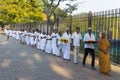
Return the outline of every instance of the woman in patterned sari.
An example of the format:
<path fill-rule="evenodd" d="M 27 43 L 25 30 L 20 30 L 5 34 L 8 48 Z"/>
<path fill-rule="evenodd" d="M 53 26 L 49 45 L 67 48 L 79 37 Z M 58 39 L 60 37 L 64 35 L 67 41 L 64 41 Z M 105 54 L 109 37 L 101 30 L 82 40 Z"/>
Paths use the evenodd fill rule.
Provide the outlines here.
<path fill-rule="evenodd" d="M 99 71 L 103 74 L 109 76 L 110 76 L 109 72 L 111 71 L 110 60 L 108 50 L 110 48 L 110 44 L 106 37 L 106 32 L 102 32 L 101 37 L 101 38 L 98 43 L 99 53 Z"/>

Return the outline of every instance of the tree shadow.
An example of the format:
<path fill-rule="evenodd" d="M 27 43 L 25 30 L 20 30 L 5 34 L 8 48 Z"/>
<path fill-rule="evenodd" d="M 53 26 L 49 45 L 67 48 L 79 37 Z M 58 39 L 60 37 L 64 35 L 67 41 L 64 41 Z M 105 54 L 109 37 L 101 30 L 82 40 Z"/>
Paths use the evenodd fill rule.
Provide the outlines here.
<path fill-rule="evenodd" d="M 96 66 L 97 70 L 94 70 L 96 71 L 90 69 L 90 61 L 88 58 L 86 64 L 87 67 L 83 67 L 82 65 L 82 61 L 83 57 L 79 54 L 79 58 L 78 59 L 79 63 L 77 65 L 73 64 L 73 52 L 71 55 L 71 61 L 67 61 L 62 59 L 61 57 L 57 57 L 50 54 L 47 54 L 41 51 L 29 46 L 21 44 L 17 41 L 14 39 L 10 38 L 6 43 L 7 44 L 1 44 L 0 49 L 0 76 L 2 80 L 7 80 L 8 78 L 11 80 L 116 80 L 120 78 L 120 71 L 117 70 L 120 68 L 116 68 L 114 65 L 113 68 L 114 68 L 112 72 L 111 71 L 112 77 L 108 77 L 103 75 L 99 73 L 97 61 L 96 62 Z"/>

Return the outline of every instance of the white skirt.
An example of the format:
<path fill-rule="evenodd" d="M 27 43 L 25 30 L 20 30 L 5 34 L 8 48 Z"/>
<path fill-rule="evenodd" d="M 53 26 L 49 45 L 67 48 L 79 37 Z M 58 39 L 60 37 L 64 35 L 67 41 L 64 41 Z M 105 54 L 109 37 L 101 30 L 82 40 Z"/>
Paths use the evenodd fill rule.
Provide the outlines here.
<path fill-rule="evenodd" d="M 50 53 L 52 53 L 52 46 L 51 48 L 52 44 L 50 40 L 48 40 L 46 46 L 45 52 Z"/>
<path fill-rule="evenodd" d="M 63 45 L 63 58 L 66 59 L 70 59 L 70 45 Z"/>
<path fill-rule="evenodd" d="M 32 37 L 30 37 L 30 44 L 33 45 L 34 45 L 34 38 Z"/>
<path fill-rule="evenodd" d="M 42 40 L 41 50 L 45 50 L 46 46 L 46 41 L 47 40 L 43 39 Z"/>

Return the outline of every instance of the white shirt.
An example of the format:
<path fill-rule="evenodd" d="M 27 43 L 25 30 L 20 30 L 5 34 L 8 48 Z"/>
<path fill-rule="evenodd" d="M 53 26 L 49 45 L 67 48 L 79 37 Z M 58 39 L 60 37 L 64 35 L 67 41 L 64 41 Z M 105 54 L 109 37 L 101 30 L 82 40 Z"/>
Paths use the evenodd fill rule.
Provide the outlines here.
<path fill-rule="evenodd" d="M 95 41 L 95 37 L 91 32 L 91 36 L 90 37 L 89 33 L 86 33 L 84 36 L 84 40 L 82 41 Z M 93 43 L 85 43 L 84 48 L 89 48 L 94 49 L 94 47 Z"/>
<path fill-rule="evenodd" d="M 80 33 L 75 32 L 72 34 L 73 44 L 75 46 L 80 46 L 80 40 L 82 40 L 82 37 Z"/>

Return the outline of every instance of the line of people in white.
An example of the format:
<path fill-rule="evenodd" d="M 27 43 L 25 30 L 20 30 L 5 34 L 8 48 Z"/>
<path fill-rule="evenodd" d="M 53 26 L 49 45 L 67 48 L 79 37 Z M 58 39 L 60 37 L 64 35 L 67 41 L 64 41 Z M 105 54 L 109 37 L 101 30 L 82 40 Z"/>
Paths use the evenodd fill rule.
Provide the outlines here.
<path fill-rule="evenodd" d="M 81 43 L 82 43 L 82 37 L 80 32 L 80 28 L 78 27 L 76 27 L 76 31 L 71 35 L 68 28 L 66 30 L 62 35 L 62 32 L 59 32 L 58 34 L 57 30 L 55 30 L 51 33 L 48 34 L 48 35 L 44 32 L 42 33 L 38 30 L 33 31 L 29 31 L 29 32 L 25 30 L 11 30 L 5 29 L 5 32 L 7 36 L 7 38 L 11 37 L 15 38 L 15 39 L 20 41 L 20 43 L 29 45 L 30 46 L 34 47 L 43 51 L 49 54 L 52 54 L 56 56 L 61 56 L 66 60 L 70 60 L 70 46 L 72 45 L 74 48 L 74 62 L 75 64 L 79 62 L 78 61 L 77 59 Z M 108 46 L 110 46 L 109 43 L 106 43 L 107 42 L 106 36 L 106 32 L 104 32 L 102 33 L 102 37 L 101 39 L 97 41 L 96 39 L 95 41 L 95 37 L 93 33 L 92 35 L 92 29 L 90 26 L 88 29 L 88 32 L 85 34 L 83 39 L 84 43 L 84 55 L 82 65 L 85 66 L 86 59 L 88 55 L 89 54 L 90 54 L 92 58 L 91 63 L 91 68 L 92 70 L 96 70 L 94 66 L 95 66 L 95 48 L 93 44 L 98 43 L 99 53 L 102 57 L 99 57 L 99 62 L 101 62 L 101 65 L 104 60 L 107 64 L 108 62 L 111 63 L 108 61 L 110 60 L 105 58 L 109 58 L 107 53 L 108 51 L 108 49 L 104 48 L 102 48 L 104 45 L 105 47 L 104 42 Z M 110 64 L 104 65 L 102 67 L 99 63 L 100 71 L 100 72 L 106 75 L 110 75 L 108 73 L 110 70 Z M 107 65 L 108 69 L 106 71 L 105 69 Z M 64 41 L 61 40 L 66 40 Z M 101 46 L 102 46 L 101 48 L 100 46 Z M 103 67 L 103 71 L 102 69 Z M 104 56 L 106 57 L 103 57 Z"/>
<path fill-rule="evenodd" d="M 27 32 L 29 31 L 23 30 L 13 30 L 5 29 L 5 31 L 6 35 L 11 37 L 15 38 L 15 39 L 20 41 L 20 43 L 29 45 L 30 46 L 34 47 L 43 51 L 49 54 L 52 54 L 56 56 L 61 56 L 64 58 L 62 59 L 69 60 L 70 60 L 70 47 L 71 43 L 73 44 L 75 48 L 74 49 L 75 52 L 74 57 L 74 63 L 77 63 L 77 56 L 79 52 L 79 48 L 81 43 L 82 37 L 80 32 L 80 28 L 78 27 L 77 27 L 75 32 L 71 35 L 68 28 L 66 30 L 62 35 L 62 32 L 59 32 L 58 34 L 57 30 L 55 30 L 51 33 L 48 34 L 48 35 L 44 32 L 42 33 L 38 30 L 32 31 L 34 30 Z M 61 39 L 62 38 L 68 39 L 68 43 L 65 43 L 60 41 Z"/>

